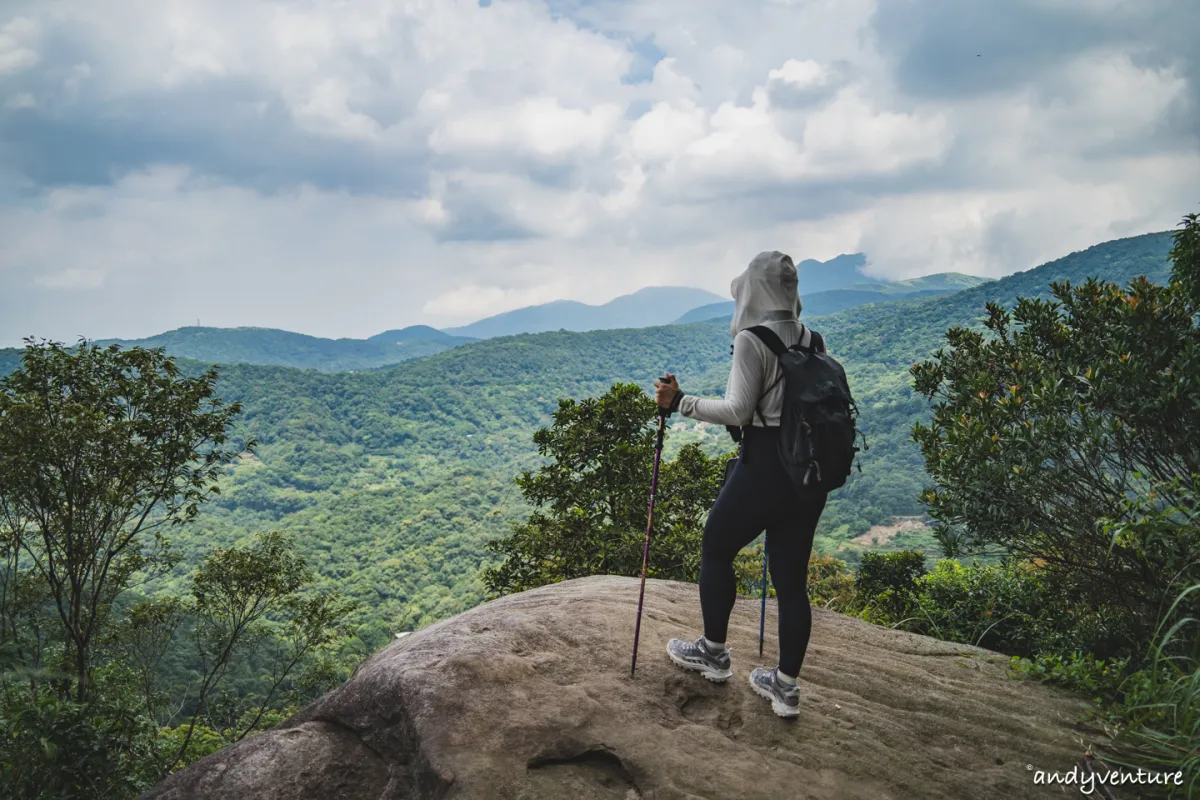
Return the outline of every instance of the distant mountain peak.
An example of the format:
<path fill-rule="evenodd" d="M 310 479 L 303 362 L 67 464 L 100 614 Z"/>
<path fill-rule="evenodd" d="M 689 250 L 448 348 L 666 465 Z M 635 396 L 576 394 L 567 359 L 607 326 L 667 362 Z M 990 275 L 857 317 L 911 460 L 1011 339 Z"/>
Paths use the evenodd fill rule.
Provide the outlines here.
<path fill-rule="evenodd" d="M 558 300 L 517 309 L 488 317 L 464 326 L 444 329 L 447 334 L 483 338 L 558 330 L 579 331 L 652 326 L 658 324 L 667 324 L 690 309 L 702 304 L 722 300 L 720 296 L 702 289 L 674 286 L 649 286 L 615 298 L 605 304 L 593 305 L 571 300 Z"/>
<path fill-rule="evenodd" d="M 467 341 L 468 337 L 457 337 L 427 325 L 412 325 L 404 328 L 385 331 L 370 337 L 367 341 L 386 343 L 397 343 L 413 341 L 425 341 L 438 342 L 453 346 Z"/>

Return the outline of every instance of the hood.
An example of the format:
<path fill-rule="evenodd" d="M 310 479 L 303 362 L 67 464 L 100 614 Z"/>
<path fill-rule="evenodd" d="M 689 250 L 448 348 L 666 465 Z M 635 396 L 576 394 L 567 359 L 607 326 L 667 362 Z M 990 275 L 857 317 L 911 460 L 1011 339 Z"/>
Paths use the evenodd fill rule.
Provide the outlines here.
<path fill-rule="evenodd" d="M 797 320 L 803 307 L 798 294 L 798 282 L 797 271 L 791 257 L 778 251 L 759 253 L 750 263 L 746 270 L 731 282 L 731 294 L 735 301 L 735 309 L 731 326 L 731 336 L 735 336 L 742 330 L 768 321 Z"/>

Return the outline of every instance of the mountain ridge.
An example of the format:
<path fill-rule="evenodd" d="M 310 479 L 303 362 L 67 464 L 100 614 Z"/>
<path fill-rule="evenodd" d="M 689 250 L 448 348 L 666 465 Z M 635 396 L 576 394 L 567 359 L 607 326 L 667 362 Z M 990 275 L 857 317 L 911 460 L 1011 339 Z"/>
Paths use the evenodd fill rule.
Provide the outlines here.
<path fill-rule="evenodd" d="M 102 339 L 95 342 L 102 346 L 115 344 L 125 347 L 163 347 L 169 355 L 214 363 L 241 363 L 265 366 L 284 366 L 328 372 L 350 371 L 391 365 L 430 355 L 474 340 L 467 337 L 456 337 L 427 326 L 415 326 L 379 334 L 367 340 L 348 338 L 331 339 L 272 328 L 249 326 L 226 328 L 186 326 L 152 336 L 138 339 Z"/>
<path fill-rule="evenodd" d="M 958 273 L 938 273 L 917 279 L 880 283 L 858 283 L 845 288 L 831 289 L 802 294 L 803 308 L 802 317 L 807 318 L 833 313 L 867 303 L 886 302 L 906 298 L 947 294 L 982 284 L 992 280 Z M 687 324 L 704 321 L 731 321 L 734 308 L 734 301 L 729 300 L 692 309 L 676 320 L 673 324 Z"/>
<path fill-rule="evenodd" d="M 290 367 L 230 364 L 220 367 L 217 393 L 244 408 L 230 436 L 258 439 L 256 458 L 239 462 L 222 481 L 221 492 L 174 541 L 182 556 L 193 561 L 213 546 L 228 546 L 255 532 L 286 528 L 322 577 L 365 604 L 380 621 L 411 615 L 416 624 L 444 618 L 484 600 L 477 569 L 491 558 L 484 545 L 529 513 L 511 479 L 541 462 L 532 433 L 548 424 L 561 398 L 597 397 L 619 380 L 650 388 L 655 377 L 670 369 L 691 395 L 720 396 L 730 369 L 728 326 L 717 322 L 581 333 L 552 332 L 486 339 L 379 370 L 330 374 Z M 927 418 L 928 404 L 912 390 L 908 368 L 945 345 L 945 332 L 952 326 L 978 327 L 988 300 L 1010 305 L 1017 296 L 1047 297 L 1050 282 L 1098 276 L 1122 284 L 1141 274 L 1161 284 L 1169 277 L 1170 232 L 1111 241 L 958 293 L 869 305 L 813 319 L 848 375 L 870 446 L 859 472 L 829 500 L 817 536 L 818 552 L 834 552 L 872 525 L 923 512 L 918 497 L 928 481 L 921 456 L 908 435 L 912 422 Z M 732 448 L 724 429 L 673 416 L 667 438 L 667 455 L 694 441 L 714 456 Z M 0 375 L 19 364 L 20 350 L 0 351 Z M 198 374 L 209 367 L 206 362 L 179 359 L 184 374 Z"/>
<path fill-rule="evenodd" d="M 417 324 L 398 329 L 391 329 L 369 337 L 365 341 L 392 344 L 403 342 L 420 341 L 440 342 L 450 346 L 454 346 L 476 340 L 472 337 L 455 336 L 430 326 L 421 324 Z"/>
<path fill-rule="evenodd" d="M 635 327 L 642 327 L 657 320 L 671 320 L 693 307 L 722 298 L 706 290 L 683 286 L 650 286 L 615 298 L 603 304 L 593 305 L 572 300 L 557 300 L 507 311 L 481 319 L 463 326 L 444 328 L 444 332 L 453 335 L 482 338 L 559 330 L 583 331 Z"/>

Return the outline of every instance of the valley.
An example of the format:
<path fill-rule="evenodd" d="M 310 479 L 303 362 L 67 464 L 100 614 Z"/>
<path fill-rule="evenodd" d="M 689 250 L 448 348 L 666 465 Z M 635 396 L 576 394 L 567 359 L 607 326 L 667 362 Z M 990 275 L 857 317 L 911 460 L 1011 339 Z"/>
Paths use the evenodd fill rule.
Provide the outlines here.
<path fill-rule="evenodd" d="M 330 373 L 275 365 L 221 364 L 219 388 L 224 400 L 244 405 L 235 435 L 259 440 L 257 456 L 237 463 L 222 481 L 222 494 L 173 538 L 187 565 L 212 548 L 243 541 L 256 532 L 277 529 L 290 533 L 323 582 L 334 584 L 362 605 L 367 617 L 399 629 L 428 623 L 474 606 L 485 598 L 477 573 L 489 560 L 482 546 L 527 514 L 512 479 L 540 462 L 531 435 L 548 421 L 559 397 L 597 396 L 618 380 L 649 387 L 664 369 L 676 373 L 686 391 L 712 396 L 722 393 L 730 364 L 728 325 L 714 322 L 583 332 L 561 331 L 489 338 L 381 369 Z M 911 424 L 926 415 L 926 405 L 911 389 L 908 368 L 940 347 L 950 326 L 976 326 L 989 299 L 1010 305 L 1018 296 L 1046 296 L 1051 281 L 1081 282 L 1091 275 L 1122 283 L 1140 274 L 1165 282 L 1170 235 L 1164 232 L 1108 242 L 1032 269 L 950 294 L 880 303 L 805 320 L 824 334 L 830 350 L 846 367 L 870 450 L 862 455 L 862 470 L 831 498 L 817 534 L 817 549 L 853 561 L 873 544 L 861 538 L 875 527 L 923 513 L 917 497 L 925 484 L 923 462 L 909 435 Z M 700 441 L 712 455 L 733 449 L 724 429 L 674 416 L 668 434 L 667 457 L 688 441 Z M 928 531 L 903 531 L 885 544 L 932 547 Z M 0 371 L 17 365 L 20 350 L 0 350 Z M 180 358 L 183 369 L 199 374 L 205 362 Z M 187 570 L 158 584 L 169 589 Z"/>

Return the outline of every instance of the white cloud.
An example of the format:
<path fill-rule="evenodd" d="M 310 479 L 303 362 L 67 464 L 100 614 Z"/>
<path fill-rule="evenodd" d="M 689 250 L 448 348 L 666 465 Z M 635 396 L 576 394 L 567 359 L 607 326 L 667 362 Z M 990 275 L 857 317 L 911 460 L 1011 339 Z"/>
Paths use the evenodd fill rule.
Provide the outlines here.
<path fill-rule="evenodd" d="M 535 97 L 509 107 L 457 110 L 451 118 L 437 125 L 430 134 L 428 139 L 431 150 L 439 155 L 459 153 L 485 153 L 500 157 L 506 154 L 530 155 L 556 162 L 570 156 L 594 156 L 601 152 L 615 131 L 622 109 L 614 104 L 601 104 L 588 109 L 563 108 L 555 98 Z"/>
<path fill-rule="evenodd" d="M 444 293 L 431 299 L 422 307 L 422 311 L 435 316 L 456 317 L 464 315 L 473 319 L 528 305 L 536 304 L 554 299 L 554 295 L 537 288 L 522 290 L 507 290 L 494 286 L 481 286 L 474 284 L 468 284 Z"/>
<path fill-rule="evenodd" d="M 1145 135 L 1159 126 L 1173 105 L 1187 103 L 1187 81 L 1176 67 L 1138 67 L 1127 52 L 1103 51 L 1089 54 L 1072 62 L 1062 74 L 1049 82 L 1040 121 L 1045 132 L 1066 132 L 1075 146 L 1087 144 L 1106 144 Z"/>
<path fill-rule="evenodd" d="M 596 303 L 650 284 L 689 284 L 726 294 L 730 276 L 761 249 L 783 249 L 798 259 L 866 249 L 878 273 L 906 276 L 947 269 L 993 275 L 1029 266 L 1108 237 L 1170 227 L 1194 205 L 1200 167 L 1179 127 L 1198 91 L 1178 39 L 1145 32 L 1149 12 L 1117 0 L 1090 1 L 1087 18 L 1140 25 L 1136 37 L 1056 47 L 1052 61 L 1030 53 L 1019 77 L 1006 68 L 989 85 L 986 58 L 945 71 L 922 61 L 922 74 L 952 82 L 965 75 L 987 90 L 904 93 L 911 78 L 874 25 L 875 0 L 720 3 L 713 0 L 593 3 L 551 8 L 539 0 L 365 0 L 351 4 L 192 0 L 148 5 L 135 1 L 26 3 L 0 30 L 0 125 L 22 115 L 0 152 L 0 346 L 29 334 L 144 335 L 201 318 L 208 324 L 270 325 L 326 335 L 365 335 L 417 321 L 448 326 L 555 296 Z M 1063 12 L 1058 0 L 1029 0 L 1020 7 Z M 648 70 L 650 45 L 666 55 Z M 928 47 L 907 58 L 934 58 Z"/>
<path fill-rule="evenodd" d="M 382 132 L 380 124 L 367 114 L 354 111 L 349 107 L 350 95 L 348 88 L 331 77 L 311 86 L 302 98 L 293 97 L 292 115 L 304 129 L 320 134 L 350 139 L 367 140 L 378 139 Z"/>
<path fill-rule="evenodd" d="M 640 159 L 647 162 L 668 159 L 685 151 L 690 146 L 704 137 L 708 129 L 706 112 L 686 98 L 675 107 L 666 102 L 657 103 L 651 109 L 636 120 L 630 131 L 630 144 L 633 154 Z"/>
<path fill-rule="evenodd" d="M 771 70 L 768 74 L 768 81 L 779 81 L 800 88 L 807 88 L 826 85 L 830 79 L 829 69 L 813 60 L 806 60 L 788 59 L 780 68 Z"/>
<path fill-rule="evenodd" d="M 852 176 L 891 173 L 916 164 L 934 161 L 944 154 L 952 140 L 951 126 L 944 114 L 927 112 L 901 113 L 876 109 L 864 96 L 860 87 L 848 87 L 839 93 L 833 102 L 810 117 L 804 128 L 804 145 L 811 171 L 822 176 Z"/>
<path fill-rule="evenodd" d="M 1085 182 L 1050 176 L 1035 186 L 987 192 L 960 190 L 891 198 L 878 203 L 861 222 L 859 247 L 868 253 L 890 253 L 888 260 L 874 259 L 887 276 L 906 277 L 949 271 L 996 277 L 1032 267 L 1103 241 L 1172 226 L 1200 174 L 1200 154 L 1185 159 L 1155 158 L 1126 165 Z"/>
<path fill-rule="evenodd" d="M 33 66 L 39 61 L 39 55 L 31 44 L 38 31 L 38 25 L 32 20 L 25 17 L 17 17 L 0 26 L 0 77 L 7 73 L 15 73 Z"/>

